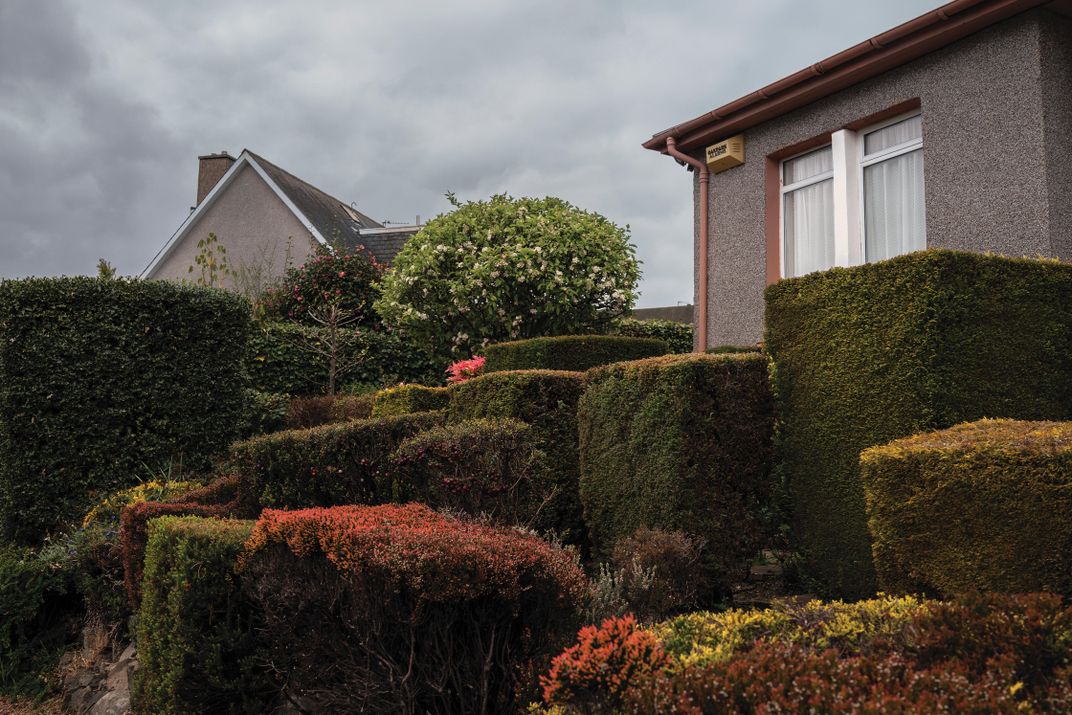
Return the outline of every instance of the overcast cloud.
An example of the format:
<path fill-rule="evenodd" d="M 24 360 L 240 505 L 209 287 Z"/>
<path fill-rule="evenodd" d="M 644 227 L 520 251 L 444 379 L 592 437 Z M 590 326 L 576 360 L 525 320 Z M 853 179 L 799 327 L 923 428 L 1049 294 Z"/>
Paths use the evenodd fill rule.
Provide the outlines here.
<path fill-rule="evenodd" d="M 198 154 L 249 148 L 379 220 L 408 221 L 448 210 L 443 194 L 449 190 L 468 200 L 500 192 L 531 196 L 556 195 L 630 227 L 644 266 L 640 306 L 668 305 L 691 301 L 691 187 L 687 172 L 671 160 L 639 147 L 649 135 L 713 108 L 932 8 L 938 0 L 756 0 L 752 2 L 605 2 L 566 0 L 432 2 L 190 1 L 179 2 L 0 0 L 0 277 L 93 273 L 99 256 L 112 261 L 123 274 L 138 274 L 188 213 L 194 198 Z"/>

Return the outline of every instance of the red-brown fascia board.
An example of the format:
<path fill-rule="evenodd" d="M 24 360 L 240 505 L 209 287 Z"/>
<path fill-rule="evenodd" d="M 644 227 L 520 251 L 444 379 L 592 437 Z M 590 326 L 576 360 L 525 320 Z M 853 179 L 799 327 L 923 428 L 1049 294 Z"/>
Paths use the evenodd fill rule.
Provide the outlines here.
<path fill-rule="evenodd" d="M 642 145 L 646 148 L 665 153 L 666 138 L 675 137 L 678 150 L 691 151 L 740 132 L 906 63 L 1019 13 L 1044 4 L 1050 0 L 956 0 L 907 22 L 703 115 L 656 134 Z"/>

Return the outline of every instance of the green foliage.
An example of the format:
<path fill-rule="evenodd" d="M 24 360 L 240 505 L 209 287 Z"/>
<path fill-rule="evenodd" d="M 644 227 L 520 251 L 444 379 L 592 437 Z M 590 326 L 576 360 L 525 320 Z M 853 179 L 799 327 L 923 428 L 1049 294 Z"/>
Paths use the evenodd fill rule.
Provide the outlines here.
<path fill-rule="evenodd" d="M 780 282 L 767 289 L 766 346 L 775 364 L 775 387 L 781 426 L 780 453 L 792 505 L 795 536 L 809 572 L 831 591 L 847 596 L 864 596 L 876 588 L 859 466 L 860 451 L 908 435 L 989 416 L 1025 419 L 1066 419 L 1072 406 L 1072 267 L 1057 263 L 942 251 L 927 251 L 848 269 L 838 269 Z"/>
<path fill-rule="evenodd" d="M 295 395 L 323 395 L 328 382 L 329 370 L 327 357 L 312 348 L 324 338 L 325 329 L 294 323 L 269 322 L 257 324 L 252 334 L 246 364 L 252 388 L 264 392 Z M 431 359 L 429 355 L 405 340 L 398 333 L 384 330 L 364 330 L 346 336 L 351 346 L 343 352 L 348 355 L 366 355 L 364 359 L 343 378 L 343 388 L 369 385 L 378 386 L 407 382 L 435 384 L 443 382 L 442 367 Z"/>
<path fill-rule="evenodd" d="M 287 427 L 288 412 L 290 408 L 290 397 L 285 394 L 268 393 L 246 389 L 245 417 L 238 437 L 247 438 L 280 430 Z"/>
<path fill-rule="evenodd" d="M 701 355 L 668 356 L 596 368 L 588 373 L 588 385 L 578 407 L 580 446 L 580 495 L 590 536 L 597 552 L 608 556 L 617 542 L 642 527 L 684 531 L 707 540 L 710 590 L 723 591 L 754 554 L 762 534 L 763 512 L 769 501 L 768 464 L 773 423 L 772 402 L 767 379 L 767 360 L 758 354 L 717 356 Z"/>
<path fill-rule="evenodd" d="M 383 490 L 381 472 L 386 466 L 390 456 L 403 440 L 423 430 L 442 424 L 445 416 L 439 412 L 359 420 L 305 429 L 283 431 L 237 443 L 232 448 L 231 460 L 239 479 L 240 499 L 244 507 L 254 513 L 262 507 L 289 508 L 381 503 L 390 499 L 390 493 Z"/>
<path fill-rule="evenodd" d="M 945 596 L 971 591 L 1018 592 L 1048 591 L 1072 595 L 1072 441 L 1072 423 L 984 420 L 899 440 L 862 452 L 861 469 L 869 518 L 875 565 L 881 587 L 888 591 L 930 591 Z"/>
<path fill-rule="evenodd" d="M 189 280 L 194 285 L 203 287 L 224 288 L 224 282 L 233 275 L 227 257 L 226 247 L 220 243 L 215 233 L 210 233 L 207 237 L 199 240 L 197 244 L 198 252 L 194 260 L 194 264 L 188 267 Z"/>
<path fill-rule="evenodd" d="M 235 572 L 236 561 L 252 528 L 252 522 L 188 517 L 161 517 L 150 522 L 143 585 L 143 596 L 136 627 L 139 662 L 131 690 L 135 711 L 165 715 L 216 713 L 262 712 L 266 683 L 250 664 L 256 648 L 257 615 L 242 594 L 239 577 Z"/>
<path fill-rule="evenodd" d="M 29 543 L 83 515 L 94 501 L 121 487 L 134 484 L 146 468 L 154 469 L 175 460 L 194 470 L 206 465 L 209 456 L 226 448 L 241 427 L 244 405 L 242 365 L 249 328 L 248 307 L 236 296 L 218 290 L 178 286 L 170 283 L 84 278 L 5 280 L 0 288 L 0 535 Z"/>
<path fill-rule="evenodd" d="M 541 517 L 542 508 L 555 489 L 545 454 L 536 448 L 529 425 L 513 418 L 469 420 L 428 430 L 404 441 L 392 456 L 389 474 L 393 499 L 398 502 L 416 501 L 436 509 L 448 508 L 474 515 L 486 515 L 498 523 L 544 530 L 557 527 Z"/>
<path fill-rule="evenodd" d="M 422 385 L 402 384 L 375 393 L 372 411 L 372 417 L 382 417 L 407 414 L 445 409 L 449 401 L 449 397 L 446 387 L 427 387 Z"/>
<path fill-rule="evenodd" d="M 455 211 L 432 220 L 404 246 L 381 283 L 382 296 L 375 306 L 387 323 L 399 327 L 446 362 L 451 357 L 468 357 L 492 341 L 598 331 L 632 307 L 640 273 L 628 232 L 598 214 L 585 212 L 557 198 L 533 199 L 497 195 L 486 201 L 458 204 Z"/>
<path fill-rule="evenodd" d="M 372 410 L 375 398 L 373 394 L 364 395 L 345 395 L 301 397 L 291 399 L 287 415 L 287 426 L 292 429 L 302 429 L 331 423 L 342 422 L 358 419 L 367 419 L 372 416 Z"/>
<path fill-rule="evenodd" d="M 760 348 L 753 346 L 723 345 L 710 348 L 704 351 L 707 354 L 727 354 L 750 353 L 760 352 Z"/>
<path fill-rule="evenodd" d="M 514 418 L 530 424 L 535 446 L 547 456 L 554 485 L 540 514 L 566 542 L 583 546 L 586 542 L 578 490 L 577 405 L 584 387 L 584 374 L 564 371 L 530 370 L 491 373 L 449 386 L 450 402 L 448 409 L 448 423 L 455 424 L 468 420 L 486 418 Z"/>
<path fill-rule="evenodd" d="M 605 335 L 570 335 L 522 340 L 488 345 L 483 352 L 486 362 L 484 368 L 485 372 L 536 369 L 583 371 L 591 368 L 616 362 L 641 359 L 666 354 L 669 350 L 667 343 L 661 339 L 628 337 Z"/>
<path fill-rule="evenodd" d="M 383 268 L 364 252 L 344 252 L 318 246 L 315 255 L 300 267 L 288 269 L 281 283 L 265 292 L 258 304 L 259 311 L 266 320 L 304 323 L 315 327 L 317 323 L 309 314 L 332 303 L 356 317 L 358 325 L 367 328 L 377 328 L 380 320 L 371 306 L 379 294 L 376 285 L 383 273 Z"/>
<path fill-rule="evenodd" d="M 82 528 L 87 529 L 98 527 L 118 527 L 121 511 L 130 505 L 147 501 L 162 501 L 191 491 L 202 485 L 195 482 L 173 482 L 152 480 L 135 486 L 122 489 L 109 495 L 92 507 L 83 519 Z"/>
<path fill-rule="evenodd" d="M 72 574 L 62 551 L 51 548 L 38 550 L 0 543 L 0 693 L 31 697 L 42 695 L 47 688 L 45 679 L 70 636 L 72 623 L 68 619 L 71 608 Z"/>
<path fill-rule="evenodd" d="M 668 320 L 640 320 L 633 318 L 625 318 L 615 323 L 610 330 L 611 334 L 634 337 L 646 337 L 660 339 L 666 342 L 671 353 L 678 354 L 693 352 L 694 342 L 694 330 L 692 325 Z"/>

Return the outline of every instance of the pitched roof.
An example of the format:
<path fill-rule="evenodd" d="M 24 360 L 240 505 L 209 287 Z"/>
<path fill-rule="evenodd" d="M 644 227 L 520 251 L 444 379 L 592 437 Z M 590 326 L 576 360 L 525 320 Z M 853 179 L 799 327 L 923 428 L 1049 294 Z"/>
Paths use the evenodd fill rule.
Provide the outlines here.
<path fill-rule="evenodd" d="M 390 264 L 407 239 L 421 227 L 396 227 L 388 228 L 347 204 L 245 148 L 228 170 L 180 226 L 143 272 L 141 277 L 152 278 L 157 270 L 200 217 L 237 175 L 243 166 L 249 166 L 261 177 L 272 191 L 321 244 L 337 244 L 349 250 L 365 250 L 381 263 Z"/>
<path fill-rule="evenodd" d="M 1019 13 L 1048 3 L 1059 11 L 1066 12 L 1067 0 L 954 0 L 938 8 L 718 108 L 656 134 L 643 144 L 645 148 L 666 153 L 666 138 L 675 137 L 678 150 L 692 151 L 740 132 L 906 63 Z"/>

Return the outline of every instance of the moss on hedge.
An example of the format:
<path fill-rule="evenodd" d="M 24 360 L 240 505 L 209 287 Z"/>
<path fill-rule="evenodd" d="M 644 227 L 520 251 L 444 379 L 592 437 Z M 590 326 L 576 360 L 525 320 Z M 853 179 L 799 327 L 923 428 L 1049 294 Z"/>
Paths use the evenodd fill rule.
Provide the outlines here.
<path fill-rule="evenodd" d="M 486 359 L 485 372 L 538 369 L 580 371 L 615 362 L 640 359 L 669 353 L 669 347 L 665 341 L 655 338 L 608 335 L 571 335 L 564 336 L 537 338 L 488 345 L 483 352 Z"/>
<path fill-rule="evenodd" d="M 445 387 L 429 387 L 421 385 L 403 384 L 380 391 L 375 394 L 372 410 L 372 417 L 392 416 L 445 409 L 449 401 L 449 396 Z"/>
<path fill-rule="evenodd" d="M 390 499 L 390 489 L 384 490 L 380 474 L 393 452 L 403 440 L 431 427 L 444 424 L 444 412 L 426 412 L 324 425 L 315 428 L 282 431 L 234 444 L 231 451 L 231 460 L 239 479 L 239 499 L 243 508 L 255 513 L 260 507 L 291 508 L 379 503 Z"/>
<path fill-rule="evenodd" d="M 756 353 L 725 355 L 679 355 L 611 365 L 591 371 L 578 410 L 581 464 L 580 494 L 590 537 L 598 553 L 608 554 L 618 540 L 631 535 L 640 527 L 680 530 L 706 538 L 711 560 L 711 586 L 720 591 L 756 550 L 761 533 L 759 513 L 770 497 L 767 476 L 773 415 L 766 358 Z"/>
<path fill-rule="evenodd" d="M 876 588 L 858 461 L 861 450 L 919 432 L 988 416 L 1027 419 L 1065 419 L 1072 406 L 1072 267 L 1060 263 L 941 251 L 925 251 L 882 262 L 784 280 L 768 288 L 766 346 L 775 363 L 775 390 L 783 428 L 780 448 L 794 515 L 794 532 L 807 559 L 807 569 L 831 591 L 846 596 L 863 596 Z"/>
<path fill-rule="evenodd" d="M 1001 420 L 983 420 L 899 440 L 863 451 L 860 459 L 871 533 L 874 539 L 873 554 L 880 587 L 891 592 L 926 590 L 947 596 L 970 591 L 1019 592 L 1048 591 L 1072 595 L 1072 444 L 1072 423 Z"/>
<path fill-rule="evenodd" d="M 35 278 L 0 282 L 0 536 L 30 543 L 83 515 L 92 504 L 110 492 L 137 483 L 150 470 L 166 469 L 172 463 L 194 470 L 207 465 L 209 455 L 223 451 L 241 428 L 245 415 L 243 362 L 250 325 L 248 305 L 238 296 L 219 290 L 181 286 L 162 281 L 100 280 L 89 278 Z"/>
<path fill-rule="evenodd" d="M 448 423 L 455 424 L 467 420 L 483 418 L 516 418 L 531 425 L 535 446 L 547 456 L 553 481 L 552 492 L 545 495 L 549 500 L 540 512 L 567 542 L 580 545 L 585 543 L 584 528 L 578 492 L 577 405 L 584 387 L 584 374 L 577 372 L 541 370 L 495 372 L 452 385 L 449 389 Z"/>
<path fill-rule="evenodd" d="M 243 593 L 234 567 L 253 526 L 253 522 L 169 516 L 151 520 L 146 554 L 142 601 L 136 627 L 139 663 L 132 685 L 132 699 L 136 712 L 170 714 L 262 712 L 269 683 L 255 666 L 257 614 Z"/>

